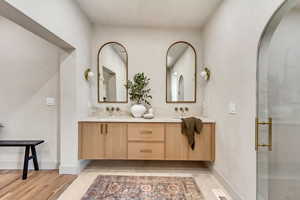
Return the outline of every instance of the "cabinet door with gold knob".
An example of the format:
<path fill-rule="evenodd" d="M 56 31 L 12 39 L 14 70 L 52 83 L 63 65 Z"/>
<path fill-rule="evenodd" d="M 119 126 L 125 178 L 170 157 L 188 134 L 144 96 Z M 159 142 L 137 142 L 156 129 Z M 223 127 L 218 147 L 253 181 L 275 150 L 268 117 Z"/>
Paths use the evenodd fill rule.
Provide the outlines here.
<path fill-rule="evenodd" d="M 103 124 L 99 123 L 91 123 L 85 122 L 87 123 L 79 123 L 79 158 L 82 159 L 103 159 L 104 157 L 104 145 L 105 137 L 103 131 Z"/>
<path fill-rule="evenodd" d="M 105 143 L 105 159 L 127 159 L 127 124 L 119 123 L 107 123 L 104 125 Z"/>

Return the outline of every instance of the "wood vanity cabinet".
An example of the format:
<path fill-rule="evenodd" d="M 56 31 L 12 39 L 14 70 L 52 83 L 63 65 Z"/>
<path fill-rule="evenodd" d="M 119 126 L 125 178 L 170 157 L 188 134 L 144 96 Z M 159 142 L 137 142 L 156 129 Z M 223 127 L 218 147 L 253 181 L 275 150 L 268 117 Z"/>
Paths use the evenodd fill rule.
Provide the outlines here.
<path fill-rule="evenodd" d="M 104 143 L 105 151 L 104 149 L 106 159 L 127 159 L 127 126 L 126 124 L 108 123 L 110 124 L 105 124 L 106 129 L 107 127 L 105 138 L 105 145 Z"/>
<path fill-rule="evenodd" d="M 200 134 L 195 134 L 195 148 L 196 149 L 192 150 L 188 143 L 187 137 L 181 133 L 181 124 L 178 123 L 166 124 L 166 160 L 176 160 L 181 161 L 179 160 L 200 161 L 215 161 L 215 123 L 204 123 L 203 128 Z"/>
<path fill-rule="evenodd" d="M 85 122 L 83 123 L 79 123 L 79 158 L 82 159 L 127 159 L 127 124 L 109 123 L 95 123 Z"/>
<path fill-rule="evenodd" d="M 132 123 L 128 125 L 128 159 L 133 160 L 165 160 L 165 127 L 163 123 Z"/>
<path fill-rule="evenodd" d="M 189 149 L 187 137 L 181 133 L 181 124 L 175 123 L 173 124 L 166 124 L 166 160 L 188 160 L 188 147 Z"/>
<path fill-rule="evenodd" d="M 101 131 L 101 124 L 97 123 L 80 123 L 79 126 L 79 155 L 80 159 L 99 159 L 104 158 L 104 135 Z M 103 125 L 102 128 L 103 130 Z"/>
<path fill-rule="evenodd" d="M 205 161 L 214 161 L 215 159 L 215 128 L 214 124 L 204 124 L 203 128 L 200 134 L 195 134 L 195 148 L 193 151 L 189 146 L 188 160 L 195 161 L 200 161 L 198 160 Z"/>
<path fill-rule="evenodd" d="M 181 123 L 109 123 L 87 122 L 79 122 L 79 159 L 85 159 L 89 160 L 98 159 L 111 159 L 120 160 L 124 159 L 133 160 L 152 160 L 197 161 L 214 161 L 215 157 L 215 123 L 204 123 L 203 129 L 201 134 L 196 134 L 195 139 L 195 148 L 193 151 L 188 144 L 186 136 L 181 133 Z"/>

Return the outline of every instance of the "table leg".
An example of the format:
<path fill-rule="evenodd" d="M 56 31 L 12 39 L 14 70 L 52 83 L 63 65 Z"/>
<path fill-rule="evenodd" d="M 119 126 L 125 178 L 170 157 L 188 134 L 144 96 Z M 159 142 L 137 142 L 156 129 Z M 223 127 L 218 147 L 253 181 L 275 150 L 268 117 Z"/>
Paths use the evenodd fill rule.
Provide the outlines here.
<path fill-rule="evenodd" d="M 33 161 L 35 171 L 38 171 L 39 169 L 39 167 L 37 157 L 35 146 L 31 146 L 31 150 Z"/>
<path fill-rule="evenodd" d="M 25 151 L 24 161 L 23 174 L 22 178 L 23 180 L 27 179 L 28 167 L 29 158 L 30 148 L 29 146 L 26 146 Z"/>

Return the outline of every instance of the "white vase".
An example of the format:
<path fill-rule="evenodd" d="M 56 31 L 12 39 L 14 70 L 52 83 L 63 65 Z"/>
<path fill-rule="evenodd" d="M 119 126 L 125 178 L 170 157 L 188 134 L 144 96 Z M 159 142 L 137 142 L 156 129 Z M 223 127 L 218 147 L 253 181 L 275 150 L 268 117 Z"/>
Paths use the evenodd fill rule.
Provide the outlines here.
<path fill-rule="evenodd" d="M 132 115 L 136 118 L 142 118 L 144 114 L 146 111 L 146 107 L 144 105 L 140 104 L 135 104 L 131 107 L 131 111 Z"/>

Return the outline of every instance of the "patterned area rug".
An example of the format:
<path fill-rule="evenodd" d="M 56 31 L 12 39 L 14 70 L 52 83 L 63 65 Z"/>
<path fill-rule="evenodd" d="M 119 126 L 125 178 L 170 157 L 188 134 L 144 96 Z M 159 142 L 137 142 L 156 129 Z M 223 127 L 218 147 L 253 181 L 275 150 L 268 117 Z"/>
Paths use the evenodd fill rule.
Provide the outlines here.
<path fill-rule="evenodd" d="M 87 192 L 81 200 L 204 200 L 204 198 L 197 186 L 194 179 L 189 177 L 168 177 L 134 176 L 98 176 L 90 187 Z"/>

